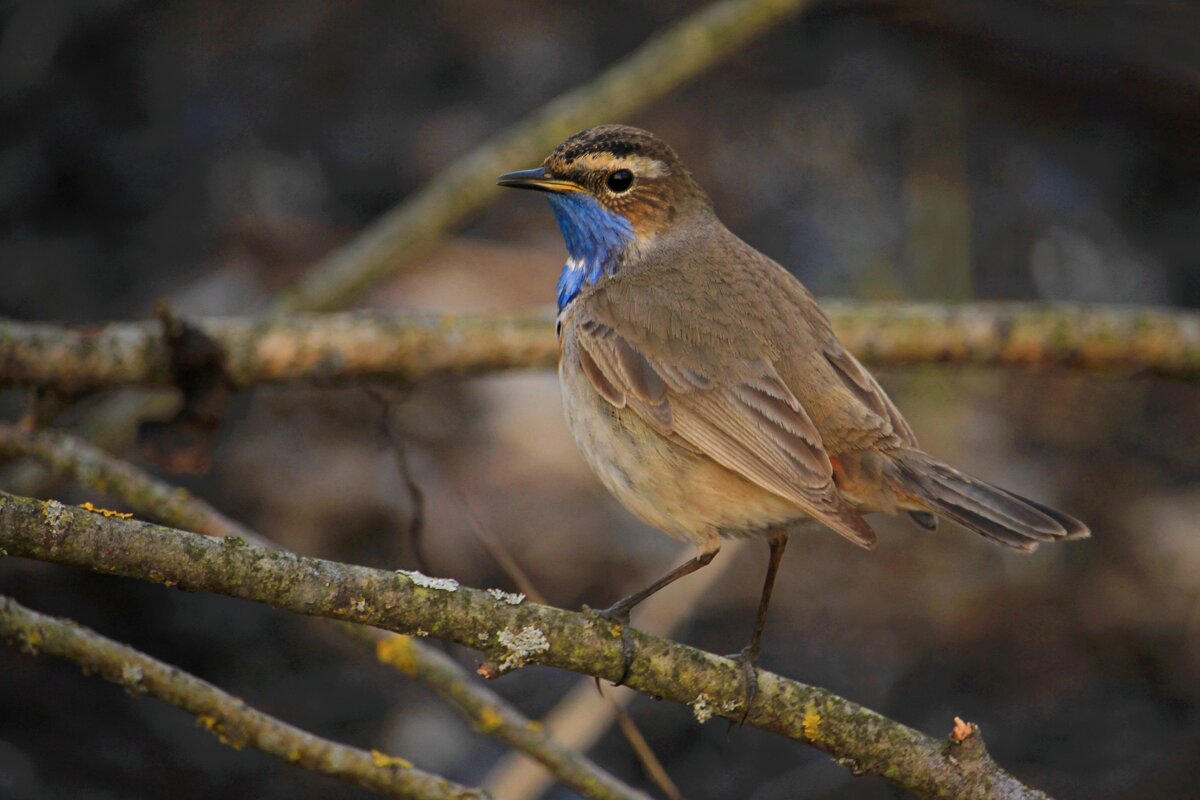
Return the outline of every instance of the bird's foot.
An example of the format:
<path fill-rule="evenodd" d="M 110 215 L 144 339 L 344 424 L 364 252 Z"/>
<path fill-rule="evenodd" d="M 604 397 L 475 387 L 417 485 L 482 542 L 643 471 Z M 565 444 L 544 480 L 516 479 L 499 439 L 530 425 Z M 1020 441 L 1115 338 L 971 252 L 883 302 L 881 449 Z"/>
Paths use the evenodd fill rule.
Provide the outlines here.
<path fill-rule="evenodd" d="M 608 625 L 614 637 L 619 635 L 621 639 L 623 662 L 622 668 L 619 678 L 611 685 L 616 686 L 623 685 L 628 676 L 634 655 L 634 650 L 630 624 L 630 610 L 619 603 L 609 608 L 597 610 L 584 605 L 583 612 L 592 619 Z M 599 678 L 597 678 L 597 687 L 599 687 Z"/>
<path fill-rule="evenodd" d="M 733 727 L 744 725 L 749 715 L 751 707 L 757 695 L 758 689 L 758 674 L 756 663 L 759 653 L 759 648 L 749 645 L 738 654 L 726 656 L 738 664 L 742 672 L 742 699 L 741 704 L 742 712 L 740 717 L 736 722 L 730 721 L 729 730 L 732 731 Z"/>

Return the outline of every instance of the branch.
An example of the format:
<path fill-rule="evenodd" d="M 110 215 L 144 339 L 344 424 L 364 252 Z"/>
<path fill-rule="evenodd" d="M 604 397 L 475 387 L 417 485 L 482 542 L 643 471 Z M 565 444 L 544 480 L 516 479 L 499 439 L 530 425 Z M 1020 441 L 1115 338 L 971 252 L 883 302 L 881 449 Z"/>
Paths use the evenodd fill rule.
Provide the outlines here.
<path fill-rule="evenodd" d="M 666 28 L 590 82 L 561 95 L 453 163 L 448 169 L 431 179 L 422 190 L 388 212 L 346 246 L 328 256 L 273 303 L 275 311 L 327 310 L 348 305 L 366 288 L 389 277 L 434 246 L 459 221 L 480 209 L 498 192 L 495 180 L 499 174 L 539 163 L 554 145 L 574 132 L 598 123 L 620 120 L 679 86 L 781 21 L 801 11 L 812 0 L 727 0 L 712 4 Z"/>
<path fill-rule="evenodd" d="M 1200 315 L 1193 311 L 1111 306 L 1043 306 L 1017 303 L 935 304 L 865 303 L 837 301 L 824 304 L 837 332 L 852 352 L 876 364 L 942 363 L 1122 371 L 1193 380 L 1200 379 Z M 259 319 L 204 319 L 190 321 L 223 349 L 225 369 L 234 386 L 244 388 L 261 383 L 297 380 L 391 379 L 410 383 L 438 375 L 553 366 L 558 356 L 552 321 L 548 316 L 354 313 Z M 68 394 L 129 385 L 168 386 L 172 380 L 169 348 L 157 323 L 118 323 L 84 329 L 0 320 L 0 384 L 37 386 Z"/>
<path fill-rule="evenodd" d="M 55 476 L 70 478 L 127 505 L 129 509 L 161 520 L 174 527 L 216 537 L 236 536 L 264 547 L 272 547 L 271 542 L 222 514 L 210 505 L 183 488 L 163 483 L 133 464 L 114 457 L 77 437 L 49 429 L 27 431 L 12 423 L 0 423 L 0 457 L 31 457 L 47 466 Z"/>
<path fill-rule="evenodd" d="M 115 519 L 52 502 L 43 502 L 0 492 L 0 544 L 9 554 L 260 602 L 298 613 L 356 622 L 401 632 L 421 632 L 487 652 L 496 674 L 537 662 L 610 680 L 620 677 L 623 662 L 620 632 L 587 616 L 529 602 L 513 605 L 482 591 L 412 573 L 394 573 L 265 549 L 233 538 L 219 540 L 145 523 Z M 763 670 L 755 703 L 746 723 L 809 744 L 832 755 L 856 773 L 876 774 L 924 798 L 1041 798 L 1046 795 L 1025 786 L 993 762 L 975 736 L 962 742 L 936 740 L 822 689 L 805 685 Z M 741 670 L 733 661 L 633 630 L 635 657 L 626 682 L 630 687 L 653 696 L 691 705 L 698 717 L 740 718 Z"/>
<path fill-rule="evenodd" d="M 540 763 L 556 779 L 582 796 L 599 800 L 651 800 L 647 794 L 626 784 L 594 763 L 584 754 L 562 744 L 540 723 L 530 719 L 486 686 L 468 676 L 460 665 L 448 656 L 408 635 L 392 634 L 359 625 L 350 625 L 346 630 L 374 643 L 378 658 L 405 674 L 430 686 L 446 701 L 472 722 L 477 732 L 498 739 Z"/>
<path fill-rule="evenodd" d="M 554 777 L 583 796 L 600 800 L 649 800 L 647 796 L 606 772 L 582 754 L 563 745 L 544 728 L 535 724 L 498 695 L 476 681 L 452 659 L 413 638 L 354 625 L 340 626 L 347 635 L 372 645 L 377 658 L 406 675 L 426 683 L 470 721 L 479 732 L 505 742 L 541 763 Z M 164 484 L 135 466 L 114 457 L 77 438 L 55 431 L 25 432 L 10 424 L 0 424 L 0 454 L 30 456 L 48 465 L 56 475 L 67 476 L 115 498 L 138 512 L 153 515 L 173 526 L 213 536 L 234 536 L 263 548 L 277 547 L 266 538 L 241 526 L 184 489 Z"/>
<path fill-rule="evenodd" d="M 96 672 L 133 694 L 148 693 L 197 717 L 197 723 L 235 749 L 248 745 L 287 762 L 394 797 L 421 800 L 482 799 L 488 795 L 415 768 L 403 760 L 342 745 L 311 734 L 250 707 L 241 700 L 204 681 L 131 648 L 101 636 L 73 622 L 36 613 L 0 595 L 0 636 L 20 645 L 28 653 L 44 652 L 76 663 L 87 673 Z"/>
<path fill-rule="evenodd" d="M 1048 369 L 1060 368 L 1194 380 L 1200 379 L 1200 312 L 1184 309 L 1138 306 L 985 302 L 956 304 L 916 303 L 867 303 L 835 301 L 823 304 L 839 337 L 851 351 L 869 363 L 892 365 L 932 363 Z"/>
<path fill-rule="evenodd" d="M 525 317 L 347 313 L 324 315 L 302 315 L 264 320 L 250 318 L 188 320 L 216 343 L 224 351 L 224 369 L 235 387 L 244 388 L 260 383 L 302 379 L 325 380 L 368 377 L 413 382 L 433 375 L 552 365 L 557 354 L 552 321 L 540 316 Z M 0 320 L 0 384 L 39 386 L 70 395 L 110 387 L 141 385 L 170 386 L 172 379 L 171 354 L 158 323 L 111 324 L 82 330 L 59 326 Z"/>

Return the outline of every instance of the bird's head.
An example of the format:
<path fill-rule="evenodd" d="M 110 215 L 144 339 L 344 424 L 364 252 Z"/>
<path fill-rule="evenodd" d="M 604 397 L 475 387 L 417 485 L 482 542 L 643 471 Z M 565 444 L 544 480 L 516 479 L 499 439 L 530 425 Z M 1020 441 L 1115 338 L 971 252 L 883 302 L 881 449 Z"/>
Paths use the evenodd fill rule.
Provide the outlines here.
<path fill-rule="evenodd" d="M 570 256 L 559 281 L 559 303 L 562 308 L 586 285 L 615 273 L 630 249 L 644 250 L 665 233 L 684 225 L 698 214 L 711 214 L 711 203 L 669 146 L 644 130 L 620 125 L 603 125 L 579 132 L 558 145 L 538 168 L 505 174 L 498 179 L 501 186 L 536 190 L 546 193 L 561 229 Z"/>

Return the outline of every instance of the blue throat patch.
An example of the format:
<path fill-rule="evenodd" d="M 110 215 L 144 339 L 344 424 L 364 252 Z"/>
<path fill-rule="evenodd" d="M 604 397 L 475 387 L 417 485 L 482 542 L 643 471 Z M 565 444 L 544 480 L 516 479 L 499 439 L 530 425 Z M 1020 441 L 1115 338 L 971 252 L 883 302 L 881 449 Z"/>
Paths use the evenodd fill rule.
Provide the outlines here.
<path fill-rule="evenodd" d="M 557 287 L 558 310 L 565 308 L 584 286 L 593 284 L 603 276 L 613 274 L 624 251 L 635 238 L 633 226 L 625 216 L 606 210 L 593 196 L 577 192 L 546 195 L 562 232 L 569 257 L 561 272 Z"/>

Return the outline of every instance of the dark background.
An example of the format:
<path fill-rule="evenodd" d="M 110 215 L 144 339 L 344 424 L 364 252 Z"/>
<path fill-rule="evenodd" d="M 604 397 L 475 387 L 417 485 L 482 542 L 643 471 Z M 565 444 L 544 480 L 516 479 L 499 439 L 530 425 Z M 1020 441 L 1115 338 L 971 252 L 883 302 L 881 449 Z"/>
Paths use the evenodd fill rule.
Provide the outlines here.
<path fill-rule="evenodd" d="M 242 314 L 475 145 L 563 90 L 581 83 L 698 3 L 76 2 L 32 1 L 0 4 L 0 315 L 77 323 L 146 317 L 160 296 L 185 313 Z M 1190 2 L 832 3 L 782 27 L 630 120 L 670 141 L 710 192 L 725 223 L 824 295 L 955 300 L 976 297 L 1200 306 L 1200 9 Z M 939 737 L 956 713 L 980 724 L 994 756 L 1020 777 L 1061 798 L 1200 797 L 1200 454 L 1197 387 L 1142 378 L 925 368 L 877 371 L 930 451 L 988 479 L 1068 510 L 1092 524 L 1094 539 L 1019 557 L 946 525 L 934 536 L 882 519 L 880 548 L 868 555 L 825 533 L 792 539 L 762 656 L 765 667 L 836 691 Z M 302 552 L 392 568 L 414 566 L 406 530 L 413 508 L 382 424 L 385 413 L 401 437 L 426 504 L 425 541 L 433 571 L 479 587 L 510 584 L 469 531 L 468 501 L 555 605 L 608 604 L 677 560 L 675 545 L 622 512 L 584 467 L 561 421 L 554 376 L 543 373 L 424 385 L 384 409 L 361 388 L 273 387 L 241 395 L 223 427 L 206 477 L 173 477 L 233 516 Z M 396 753 L 463 782 L 479 781 L 503 748 L 474 733 L 437 699 L 305 620 L 256 606 L 4 558 L 0 590 L 42 611 L 68 616 L 210 680 L 269 712 L 333 739 Z M 0 798 L 360 797 L 365 794 L 251 752 L 226 749 L 181 712 L 80 674 L 72 665 L 0 649 Z M 550 214 L 535 197 L 507 194 L 434 255 L 363 300 L 376 308 L 513 309 L 550 304 L 563 250 Z M 817 752 L 758 731 L 696 725 L 689 710 L 638 698 L 631 710 L 687 798 L 883 798 L 901 795 L 877 778 L 855 778 Z M 766 555 L 764 545 L 745 553 L 677 636 L 709 650 L 733 652 L 746 640 Z M 533 667 L 494 685 L 532 716 L 547 712 L 576 677 Z M 623 738 L 610 733 L 592 755 L 626 780 L 648 785 Z M 23 398 L 6 395 L 0 412 L 19 415 Z M 58 488 L 63 500 L 105 499 Z"/>

